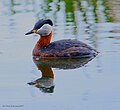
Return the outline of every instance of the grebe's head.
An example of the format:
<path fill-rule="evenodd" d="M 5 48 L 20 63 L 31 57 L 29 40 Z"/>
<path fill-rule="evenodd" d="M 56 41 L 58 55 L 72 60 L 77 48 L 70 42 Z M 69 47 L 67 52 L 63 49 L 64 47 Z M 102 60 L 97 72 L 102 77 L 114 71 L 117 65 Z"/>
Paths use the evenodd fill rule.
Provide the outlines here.
<path fill-rule="evenodd" d="M 46 36 L 50 34 L 51 33 L 53 24 L 51 20 L 50 19 L 44 20 L 42 19 L 40 20 L 35 24 L 33 29 L 25 34 L 26 35 L 28 35 L 34 33 L 39 34 L 41 36 Z"/>

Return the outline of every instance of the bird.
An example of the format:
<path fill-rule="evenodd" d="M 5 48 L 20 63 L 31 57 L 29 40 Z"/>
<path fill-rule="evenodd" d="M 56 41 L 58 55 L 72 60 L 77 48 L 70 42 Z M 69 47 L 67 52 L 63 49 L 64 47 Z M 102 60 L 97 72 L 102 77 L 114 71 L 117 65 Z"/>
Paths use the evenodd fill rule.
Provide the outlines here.
<path fill-rule="evenodd" d="M 32 29 L 33 30 L 31 30 L 24 35 L 29 35 L 34 33 L 39 35 L 40 37 L 35 46 L 33 50 L 32 55 L 37 57 L 44 58 L 88 58 L 97 56 L 97 55 L 99 52 L 95 49 L 88 45 L 87 44 L 75 39 L 64 39 L 52 42 L 51 43 L 52 33 L 52 29 L 53 23 L 51 19 L 41 19 L 37 21 Z"/>

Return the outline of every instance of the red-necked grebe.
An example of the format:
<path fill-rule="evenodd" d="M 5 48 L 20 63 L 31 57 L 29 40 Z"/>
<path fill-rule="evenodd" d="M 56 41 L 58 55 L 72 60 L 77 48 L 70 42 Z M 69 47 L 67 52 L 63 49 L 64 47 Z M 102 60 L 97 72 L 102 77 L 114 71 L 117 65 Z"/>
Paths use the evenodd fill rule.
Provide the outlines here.
<path fill-rule="evenodd" d="M 52 35 L 52 28 L 53 24 L 51 20 L 50 19 L 44 20 L 42 19 L 38 21 L 35 25 L 33 29 L 24 35 L 28 35 L 34 33 L 41 35 L 40 36 L 40 38 L 35 46 L 33 50 L 33 56 L 39 56 L 40 58 L 51 57 L 49 58 L 54 57 L 58 58 L 57 57 L 73 58 L 82 57 L 82 58 L 87 57 L 95 57 L 98 53 L 97 51 L 88 45 L 84 43 L 77 40 L 67 39 L 63 40 L 55 41 L 51 43 L 50 43 Z"/>

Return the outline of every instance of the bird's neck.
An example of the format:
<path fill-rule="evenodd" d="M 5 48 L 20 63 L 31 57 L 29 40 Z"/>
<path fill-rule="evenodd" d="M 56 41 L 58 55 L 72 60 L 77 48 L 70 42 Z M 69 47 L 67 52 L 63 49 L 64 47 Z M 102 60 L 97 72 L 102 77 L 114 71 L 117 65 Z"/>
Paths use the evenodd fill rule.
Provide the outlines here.
<path fill-rule="evenodd" d="M 52 31 L 49 35 L 45 36 L 40 36 L 40 38 L 37 42 L 37 43 L 34 48 L 33 53 L 34 56 L 39 56 L 39 52 L 38 52 L 40 48 L 44 47 L 50 44 L 51 39 L 52 35 Z"/>

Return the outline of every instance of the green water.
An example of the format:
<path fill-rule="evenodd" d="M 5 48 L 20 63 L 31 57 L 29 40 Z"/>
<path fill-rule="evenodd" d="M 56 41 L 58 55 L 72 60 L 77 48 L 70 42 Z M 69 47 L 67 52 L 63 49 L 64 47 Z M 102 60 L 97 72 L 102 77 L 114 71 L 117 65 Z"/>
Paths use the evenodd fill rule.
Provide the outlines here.
<path fill-rule="evenodd" d="M 0 3 L 0 110 L 14 109 L 17 110 L 36 110 L 40 109 L 49 110 L 120 110 L 120 69 L 119 71 L 120 60 L 120 0 L 54 0 L 1 0 Z M 71 38 L 72 39 L 77 39 L 86 43 L 97 49 L 100 53 L 97 57 L 90 61 L 84 61 L 80 67 L 80 60 L 70 61 L 56 61 L 56 60 L 49 62 L 49 66 L 44 65 L 43 67 L 47 68 L 52 69 L 52 73 L 48 79 L 42 79 L 42 74 L 35 64 L 32 57 L 32 50 L 39 37 L 38 35 L 25 36 L 25 33 L 31 29 L 36 21 L 42 18 L 51 18 L 54 24 L 53 29 L 53 34 L 52 41 Z M 47 89 L 47 93 L 45 88 L 36 87 L 35 85 L 31 85 L 27 84 L 37 80 L 45 83 L 48 81 L 48 86 L 52 87 L 51 89 Z M 53 74 L 54 78 L 55 79 L 51 78 Z"/>

